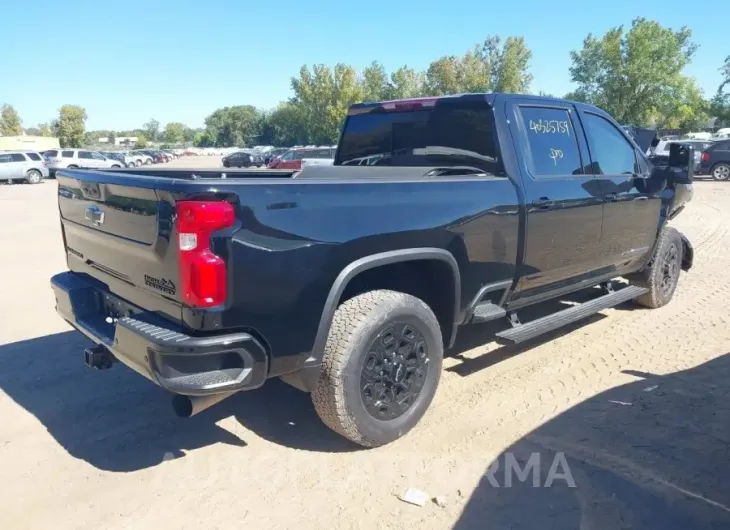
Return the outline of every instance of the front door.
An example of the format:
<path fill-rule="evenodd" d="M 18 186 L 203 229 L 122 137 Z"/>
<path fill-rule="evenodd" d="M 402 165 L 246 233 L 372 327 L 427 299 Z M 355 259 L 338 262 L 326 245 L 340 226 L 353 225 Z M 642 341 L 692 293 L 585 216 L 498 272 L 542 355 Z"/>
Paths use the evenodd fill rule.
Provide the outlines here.
<path fill-rule="evenodd" d="M 91 153 L 90 151 L 80 150 L 78 152 L 78 159 L 79 167 L 84 168 L 92 168 L 96 167 Z"/>
<path fill-rule="evenodd" d="M 600 114 L 582 110 L 580 115 L 587 136 L 593 171 L 600 183 L 605 199 L 601 244 L 603 265 L 619 274 L 638 260 L 643 260 L 651 250 L 659 227 L 661 204 L 660 191 L 649 193 L 643 184 L 649 177 L 649 164 L 620 128 Z"/>
<path fill-rule="evenodd" d="M 522 178 L 525 194 L 527 221 L 523 265 L 520 282 L 514 298 L 525 302 L 545 298 L 556 292 L 601 274 L 600 241 L 603 212 L 602 192 L 595 177 L 588 172 L 587 150 L 585 138 L 574 105 L 549 103 L 539 104 L 526 103 L 513 105 L 507 112 L 518 155 L 522 160 Z"/>

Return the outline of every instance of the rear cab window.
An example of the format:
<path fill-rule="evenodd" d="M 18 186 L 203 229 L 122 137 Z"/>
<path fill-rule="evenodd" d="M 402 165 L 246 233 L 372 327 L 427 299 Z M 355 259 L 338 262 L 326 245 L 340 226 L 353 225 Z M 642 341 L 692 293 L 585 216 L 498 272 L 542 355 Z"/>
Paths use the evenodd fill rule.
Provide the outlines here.
<path fill-rule="evenodd" d="M 415 167 L 459 167 L 463 173 L 485 172 L 491 175 L 503 175 L 493 124 L 492 108 L 483 100 L 455 98 L 442 98 L 434 100 L 417 100 L 382 104 L 378 107 L 356 108 L 352 110 L 345 123 L 343 134 L 336 154 L 335 165 L 361 165 Z"/>
<path fill-rule="evenodd" d="M 583 166 L 576 134 L 570 112 L 565 108 L 530 106 L 519 106 L 523 127 L 527 139 L 528 165 L 532 176 L 536 178 L 545 178 L 568 175 L 579 175 L 584 174 Z"/>

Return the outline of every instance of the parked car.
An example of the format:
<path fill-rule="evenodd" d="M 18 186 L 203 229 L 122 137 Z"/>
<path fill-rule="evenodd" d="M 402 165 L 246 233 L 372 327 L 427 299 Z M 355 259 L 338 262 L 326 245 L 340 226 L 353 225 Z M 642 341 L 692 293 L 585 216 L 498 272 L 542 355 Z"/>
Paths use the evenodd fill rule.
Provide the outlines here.
<path fill-rule="evenodd" d="M 266 152 L 264 157 L 264 161 L 265 165 L 269 165 L 273 159 L 287 152 L 290 148 L 275 148 Z"/>
<path fill-rule="evenodd" d="M 730 180 L 730 140 L 722 140 L 713 143 L 701 154 L 701 168 L 702 174 L 710 175 L 715 180 L 722 181 L 726 181 Z"/>
<path fill-rule="evenodd" d="M 335 149 L 328 147 L 312 148 L 291 149 L 279 157 L 273 160 L 269 163 L 268 167 L 272 169 L 291 169 L 302 170 L 302 161 L 304 158 L 313 159 L 330 159 L 334 160 Z"/>
<path fill-rule="evenodd" d="M 224 167 L 248 168 L 253 166 L 258 167 L 262 167 L 264 164 L 262 157 L 258 154 L 250 152 L 241 151 L 237 151 L 226 156 L 221 160 Z"/>
<path fill-rule="evenodd" d="M 107 158 L 110 159 L 116 160 L 124 164 L 124 167 L 137 167 L 134 158 L 125 153 L 121 152 L 112 152 L 102 151 L 101 154 Z"/>
<path fill-rule="evenodd" d="M 60 169 L 64 169 L 85 168 L 89 169 L 108 168 L 121 168 L 125 165 L 118 160 L 110 159 L 98 152 L 82 149 L 56 149 L 43 152 L 52 178 L 56 173 Z"/>
<path fill-rule="evenodd" d="M 357 444 L 371 448 L 399 439 L 418 423 L 436 395 L 445 350 L 453 346 L 461 325 L 501 320 L 497 341 L 518 344 L 630 300 L 652 309 L 670 303 L 682 271 L 691 268 L 694 253 L 688 239 L 668 224 L 692 197 L 692 146 L 674 145 L 669 167 L 653 167 L 640 148 L 609 115 L 597 107 L 558 99 L 512 94 L 472 94 L 353 105 L 347 115 L 333 166 L 312 166 L 299 171 L 219 173 L 178 170 L 151 180 L 159 171 L 138 168 L 107 198 L 108 184 L 119 180 L 106 172 L 65 170 L 59 174 L 59 211 L 68 270 L 51 278 L 58 314 L 97 344 L 84 352 L 88 366 L 108 369 L 118 360 L 173 393 L 174 410 L 183 417 L 192 415 L 239 391 L 256 389 L 275 377 L 311 394 L 315 410 L 326 425 Z M 521 322 L 522 309 L 586 288 L 597 296 L 582 304 L 563 307 L 534 320 Z M 111 214 L 127 196 L 142 211 Z M 375 165 L 359 166 L 359 160 L 380 157 Z M 611 281 L 619 276 L 628 279 L 628 287 Z M 630 317 L 621 333 L 631 333 Z M 100 192 L 90 197 L 87 187 Z"/>
<path fill-rule="evenodd" d="M 148 149 L 143 149 L 139 150 L 135 150 L 130 153 L 145 155 L 150 157 L 151 163 L 155 164 L 162 163 L 167 161 L 167 157 L 160 152 L 154 150 Z"/>
<path fill-rule="evenodd" d="M 32 151 L 0 151 L 0 182 L 4 182 L 12 183 L 16 180 L 23 180 L 31 184 L 38 184 L 45 178 L 49 178 L 49 172 L 46 161 L 38 152 Z"/>

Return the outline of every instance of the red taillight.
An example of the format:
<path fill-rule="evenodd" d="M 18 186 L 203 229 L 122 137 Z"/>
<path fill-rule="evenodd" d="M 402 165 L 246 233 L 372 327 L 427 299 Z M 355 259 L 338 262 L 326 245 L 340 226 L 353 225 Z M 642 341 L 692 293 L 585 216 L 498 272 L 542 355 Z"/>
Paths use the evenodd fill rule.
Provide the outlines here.
<path fill-rule="evenodd" d="M 215 231 L 233 226 L 236 218 L 232 204 L 221 201 L 214 202 L 206 201 L 181 201 L 176 204 L 177 213 L 176 224 L 177 229 L 180 267 L 180 289 L 183 300 L 188 306 L 206 308 L 220 305 L 225 302 L 227 289 L 226 263 L 210 250 L 210 238 Z"/>
<path fill-rule="evenodd" d="M 702 162 L 704 162 L 706 163 L 710 161 L 710 156 L 709 152 L 703 152 L 702 155 Z"/>

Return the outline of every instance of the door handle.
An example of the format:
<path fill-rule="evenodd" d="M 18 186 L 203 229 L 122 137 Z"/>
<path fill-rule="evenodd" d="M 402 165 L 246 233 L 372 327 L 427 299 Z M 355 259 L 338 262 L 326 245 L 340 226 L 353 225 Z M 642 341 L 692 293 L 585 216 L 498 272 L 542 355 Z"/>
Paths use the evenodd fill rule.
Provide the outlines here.
<path fill-rule="evenodd" d="M 530 204 L 535 208 L 544 210 L 552 208 L 555 204 L 555 202 L 551 200 L 547 197 L 541 197 Z"/>

